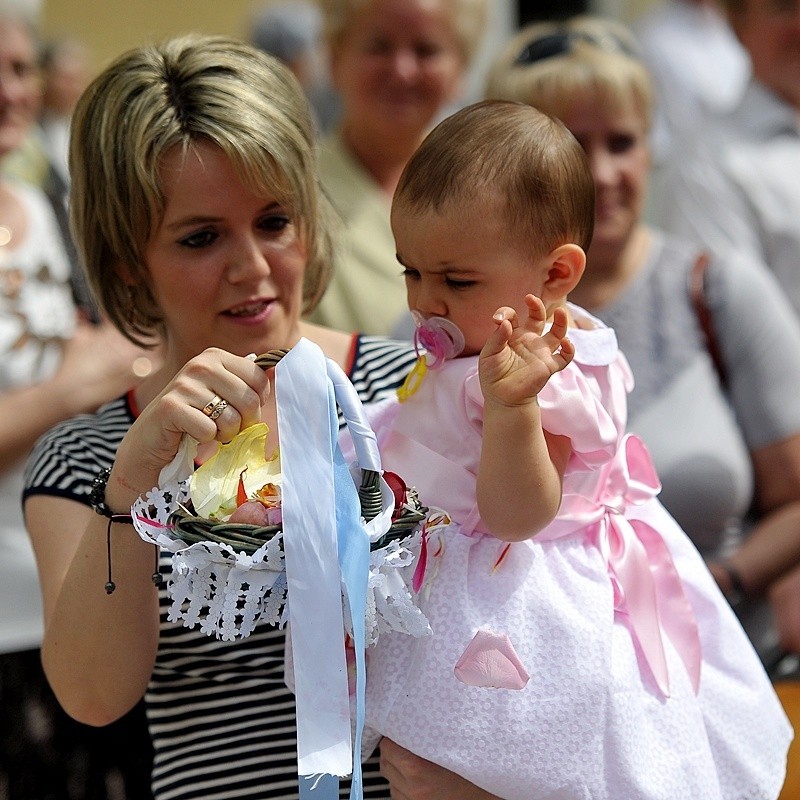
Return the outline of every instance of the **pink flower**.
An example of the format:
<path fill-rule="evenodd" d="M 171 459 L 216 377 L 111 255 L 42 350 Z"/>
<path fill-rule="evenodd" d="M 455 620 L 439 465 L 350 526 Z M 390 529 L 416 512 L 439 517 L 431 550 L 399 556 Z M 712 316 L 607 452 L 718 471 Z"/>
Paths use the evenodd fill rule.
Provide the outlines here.
<path fill-rule="evenodd" d="M 501 688 L 521 691 L 526 685 L 530 676 L 518 656 L 508 636 L 480 629 L 475 635 L 456 664 L 454 670 L 456 678 L 467 685 L 486 688 Z"/>

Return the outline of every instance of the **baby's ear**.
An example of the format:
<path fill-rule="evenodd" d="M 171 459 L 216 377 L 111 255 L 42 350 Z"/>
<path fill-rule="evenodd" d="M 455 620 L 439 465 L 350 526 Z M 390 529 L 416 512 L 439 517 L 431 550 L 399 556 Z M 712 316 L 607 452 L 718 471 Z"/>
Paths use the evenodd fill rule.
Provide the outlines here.
<path fill-rule="evenodd" d="M 586 256 L 584 250 L 577 244 L 569 243 L 560 246 L 551 251 L 548 256 L 550 262 L 543 288 L 543 295 L 542 299 L 545 303 L 563 300 L 575 287 L 582 277 L 586 263 Z"/>

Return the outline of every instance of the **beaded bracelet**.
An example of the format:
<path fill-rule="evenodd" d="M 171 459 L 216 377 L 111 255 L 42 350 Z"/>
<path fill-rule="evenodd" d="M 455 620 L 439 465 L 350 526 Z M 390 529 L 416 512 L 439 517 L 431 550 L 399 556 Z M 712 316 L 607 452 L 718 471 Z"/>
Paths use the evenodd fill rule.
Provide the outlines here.
<path fill-rule="evenodd" d="M 114 514 L 105 502 L 105 494 L 107 483 L 111 473 L 111 467 L 104 467 L 93 480 L 90 495 L 90 505 L 96 513 L 108 519 L 106 535 L 108 572 L 105 587 L 106 593 L 110 595 L 115 591 L 116 585 L 112 578 L 111 535 L 111 527 L 113 523 L 132 524 L 134 518 L 129 514 Z M 152 580 L 155 586 L 160 586 L 164 580 L 159 571 L 159 546 L 155 544 L 155 570 L 152 576 Z"/>

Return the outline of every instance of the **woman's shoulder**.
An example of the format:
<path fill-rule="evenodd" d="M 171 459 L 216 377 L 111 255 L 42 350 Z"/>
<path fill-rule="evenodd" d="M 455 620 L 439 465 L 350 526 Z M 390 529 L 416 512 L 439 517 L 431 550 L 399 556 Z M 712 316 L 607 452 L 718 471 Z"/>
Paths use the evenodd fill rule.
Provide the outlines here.
<path fill-rule="evenodd" d="M 53 427 L 38 440 L 29 457 L 25 471 L 24 498 L 36 494 L 58 495 L 72 498 L 83 497 L 87 503 L 91 484 L 99 469 L 111 465 L 120 442 L 135 419 L 127 394 L 110 402 L 91 414 L 83 414 L 64 421 Z"/>

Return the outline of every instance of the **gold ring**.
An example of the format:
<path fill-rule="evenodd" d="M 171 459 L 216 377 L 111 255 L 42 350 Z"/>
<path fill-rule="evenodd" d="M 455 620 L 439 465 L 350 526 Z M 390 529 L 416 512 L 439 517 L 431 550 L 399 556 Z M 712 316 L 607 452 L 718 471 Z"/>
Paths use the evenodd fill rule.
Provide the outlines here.
<path fill-rule="evenodd" d="M 228 405 L 226 400 L 222 399 L 216 405 L 208 415 L 211 420 L 216 420 L 222 413 Z"/>
<path fill-rule="evenodd" d="M 215 394 L 212 398 L 202 409 L 203 413 L 210 417 L 213 412 L 218 405 L 223 402 L 222 398 Z"/>

